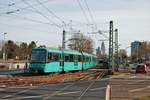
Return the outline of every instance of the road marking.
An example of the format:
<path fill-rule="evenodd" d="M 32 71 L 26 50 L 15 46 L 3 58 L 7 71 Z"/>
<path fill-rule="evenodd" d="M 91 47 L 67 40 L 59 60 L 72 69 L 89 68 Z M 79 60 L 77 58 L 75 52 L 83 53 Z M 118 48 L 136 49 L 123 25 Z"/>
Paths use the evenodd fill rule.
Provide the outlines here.
<path fill-rule="evenodd" d="M 92 91 L 99 90 L 106 89 L 106 87 L 103 87 L 99 88 L 89 89 Z"/>
<path fill-rule="evenodd" d="M 15 98 L 10 100 L 17 100 L 17 99 L 31 99 L 31 98 L 39 98 L 45 96 L 45 95 L 38 95 L 38 96 L 25 96 L 25 97 L 18 97 L 18 98 Z M 56 94 L 55 95 L 66 95 L 66 94 L 74 94 L 74 93 L 80 93 L 81 91 L 64 92 L 64 93 L 60 93 L 60 91 L 56 91 L 56 92 L 59 92 L 59 93 Z M 101 87 L 101 88 L 94 88 L 94 89 L 90 89 L 90 91 L 95 91 L 95 90 L 102 90 L 102 89 L 106 89 L 106 87 Z M 45 100 L 46 98 L 44 99 Z M 61 92 L 63 92 L 61 91 Z M 49 98 L 48 99 L 49 99 Z M 9 99 L 8 99 L 9 100 Z"/>
<path fill-rule="evenodd" d="M 74 92 L 70 92 L 60 93 L 56 95 L 61 95 L 72 94 L 82 92 L 80 91 L 72 91 Z"/>
<path fill-rule="evenodd" d="M 50 95 L 42 95 L 45 96 L 44 100 L 48 100 L 52 97 L 56 95 L 57 95 L 62 92 L 66 89 L 70 87 L 76 83 L 74 83 L 69 85 L 68 85 L 58 91 L 56 91 Z"/>
<path fill-rule="evenodd" d="M 128 78 L 136 78 L 136 76 L 131 76 Z"/>
<path fill-rule="evenodd" d="M 78 93 L 82 91 L 72 91 L 74 92 L 70 92 L 60 93 L 56 95 L 62 95 L 69 94 Z M 90 89 L 90 91 L 100 90 L 105 89 L 106 89 L 106 87 L 100 87 L 102 88 L 98 88 Z"/>
<path fill-rule="evenodd" d="M 24 99 L 28 99 L 41 97 L 43 96 L 41 95 L 37 96 L 30 96 L 20 97 L 12 99 L 11 100 Z"/>
<path fill-rule="evenodd" d="M 14 96 L 18 94 L 26 92 L 30 90 L 31 89 L 28 89 L 21 91 L 11 95 L 4 96 L 3 99 Z"/>
<path fill-rule="evenodd" d="M 24 93 L 35 88 L 38 88 L 35 86 L 30 88 L 29 88 L 22 91 L 17 92 L 11 95 L 9 95 L 2 97 L 3 99 L 17 95 L 21 93 Z M 15 88 L 14 87 L 14 89 L 15 89 Z"/>
<path fill-rule="evenodd" d="M 107 85 L 105 96 L 105 100 L 110 100 L 111 94 L 111 89 L 110 85 Z"/>
<path fill-rule="evenodd" d="M 20 86 L 22 87 L 8 87 L 8 89 L 18 89 L 29 88 L 33 88 L 34 87 L 34 88 L 38 86 Z"/>
<path fill-rule="evenodd" d="M 142 91 L 142 90 L 150 88 L 150 86 L 145 86 L 147 87 L 135 89 L 131 90 L 129 90 L 129 92 L 133 92 Z"/>
<path fill-rule="evenodd" d="M 95 80 L 91 83 L 90 84 L 81 94 L 76 100 L 80 100 L 84 94 L 88 91 L 89 87 L 90 89 L 91 87 L 95 82 Z"/>

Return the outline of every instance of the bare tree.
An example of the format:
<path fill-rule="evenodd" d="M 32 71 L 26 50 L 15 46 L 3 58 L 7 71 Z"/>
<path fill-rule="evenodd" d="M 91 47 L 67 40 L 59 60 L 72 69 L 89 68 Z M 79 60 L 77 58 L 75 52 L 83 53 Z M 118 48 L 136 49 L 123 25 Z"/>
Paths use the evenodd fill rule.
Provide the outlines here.
<path fill-rule="evenodd" d="M 77 34 L 74 34 L 70 40 L 70 41 L 69 45 L 68 45 L 70 49 L 75 50 L 82 52 L 93 53 L 93 42 L 91 38 L 87 37 L 80 33 L 75 33 Z"/>

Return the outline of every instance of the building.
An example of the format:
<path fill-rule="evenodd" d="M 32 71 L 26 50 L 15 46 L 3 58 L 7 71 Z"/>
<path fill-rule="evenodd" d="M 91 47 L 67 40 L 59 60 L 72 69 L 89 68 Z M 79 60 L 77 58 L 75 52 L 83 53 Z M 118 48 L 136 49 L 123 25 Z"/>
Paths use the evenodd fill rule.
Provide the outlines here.
<path fill-rule="evenodd" d="M 96 54 L 99 59 L 101 55 L 101 51 L 99 46 L 96 50 Z"/>
<path fill-rule="evenodd" d="M 137 53 L 141 42 L 139 41 L 135 41 L 131 43 L 131 56 L 132 56 L 136 55 L 136 57 L 138 53 Z"/>
<path fill-rule="evenodd" d="M 106 55 L 105 52 L 106 51 L 104 41 L 101 43 L 101 55 L 104 56 Z"/>
<path fill-rule="evenodd" d="M 131 43 L 131 57 L 133 62 L 143 62 L 149 60 L 150 48 L 150 42 L 146 41 L 135 41 Z"/>

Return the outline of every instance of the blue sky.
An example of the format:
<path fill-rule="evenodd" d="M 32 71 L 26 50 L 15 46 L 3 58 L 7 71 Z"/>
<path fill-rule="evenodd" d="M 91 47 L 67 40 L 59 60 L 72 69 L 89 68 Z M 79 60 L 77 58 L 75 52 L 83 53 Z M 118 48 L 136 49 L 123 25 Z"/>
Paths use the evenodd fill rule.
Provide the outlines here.
<path fill-rule="evenodd" d="M 24 0 L 25 2 L 21 0 L 0 0 L 0 33 L 6 32 L 8 33 L 6 37 L 6 39 L 10 39 L 16 41 L 22 41 L 29 42 L 33 40 L 38 42 L 38 44 L 44 44 L 50 47 L 56 47 L 61 44 L 62 38 L 62 30 L 63 28 L 59 28 L 54 25 L 54 23 L 55 23 L 61 26 L 63 25 L 62 22 L 52 15 L 37 2 L 37 0 Z M 93 31 L 96 31 L 100 30 L 104 31 L 109 29 L 109 21 L 112 20 L 114 21 L 114 28 L 118 28 L 119 32 L 119 41 L 121 45 L 121 48 L 125 48 L 131 44 L 129 43 L 135 40 L 150 40 L 149 35 L 150 37 L 150 12 L 149 14 L 150 6 L 150 0 L 86 0 L 93 16 L 95 22 L 96 22 L 98 29 Z M 82 11 L 79 6 L 78 1 L 77 3 L 78 0 L 40 0 L 46 7 L 62 19 L 65 23 L 69 24 L 71 19 L 72 21 L 72 26 L 75 30 L 79 30 L 85 34 L 93 39 L 95 43 L 95 47 L 100 46 L 100 42 L 96 41 L 99 39 L 104 39 L 104 37 L 97 34 L 98 35 L 93 35 L 87 34 L 87 33 L 92 31 L 92 29 L 90 25 L 86 25 L 90 23 L 85 19 L 85 17 Z M 88 11 L 86 8 L 84 0 L 79 0 L 83 7 L 90 22 L 92 25 L 92 21 L 91 19 Z M 28 7 L 30 6 L 25 3 L 26 2 L 31 5 L 35 8 L 45 16 L 46 16 L 50 19 L 49 21 L 44 17 L 37 13 L 34 8 Z M 19 10 L 14 13 L 8 14 L 5 13 L 7 12 L 17 10 L 18 8 Z M 64 28 L 67 30 L 67 31 L 71 31 L 69 26 Z M 67 33 L 67 38 L 70 38 L 71 33 Z M 3 38 L 2 34 L 1 33 L 0 38 L 1 39 Z M 12 3 L 16 3 L 14 5 L 10 6 L 7 5 L 14 4 Z M 26 7 L 25 8 L 27 9 L 20 9 L 22 8 Z M 37 21 L 39 22 L 35 22 L 35 20 Z M 105 34 L 108 35 L 108 33 Z"/>

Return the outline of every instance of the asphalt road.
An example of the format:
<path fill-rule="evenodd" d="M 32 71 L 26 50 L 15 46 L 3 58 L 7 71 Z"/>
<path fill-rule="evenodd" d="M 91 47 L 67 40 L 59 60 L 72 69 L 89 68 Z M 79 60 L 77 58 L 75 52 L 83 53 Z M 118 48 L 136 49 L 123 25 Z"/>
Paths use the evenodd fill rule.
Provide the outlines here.
<path fill-rule="evenodd" d="M 40 99 L 49 100 L 105 100 L 105 97 L 106 87 L 108 83 L 108 79 L 100 79 L 102 80 L 97 80 L 81 81 L 69 82 L 53 84 L 43 85 L 34 86 L 22 87 L 3 88 L 0 88 L 0 100 L 30 100 L 28 99 L 37 100 L 42 100 Z"/>
<path fill-rule="evenodd" d="M 111 100 L 140 100 L 136 98 L 139 98 L 145 96 L 150 96 L 150 73 L 146 73 L 148 74 L 131 74 L 114 78 L 111 78 L 109 82 L 109 84 L 111 87 Z"/>

